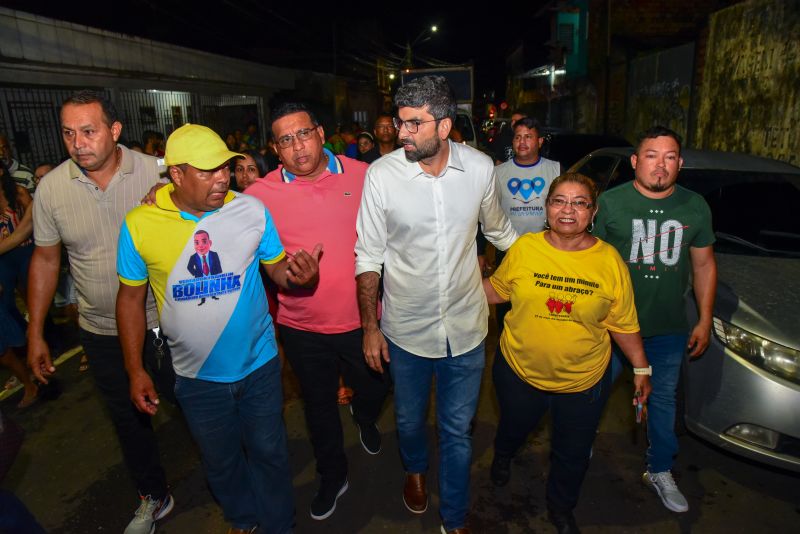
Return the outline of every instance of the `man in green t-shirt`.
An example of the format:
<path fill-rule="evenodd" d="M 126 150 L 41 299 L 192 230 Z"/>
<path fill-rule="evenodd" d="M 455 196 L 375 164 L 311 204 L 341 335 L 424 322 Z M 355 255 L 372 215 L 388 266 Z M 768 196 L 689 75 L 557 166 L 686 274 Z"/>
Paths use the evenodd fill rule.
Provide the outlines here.
<path fill-rule="evenodd" d="M 634 288 L 635 300 L 645 351 L 652 368 L 652 392 L 648 401 L 648 434 L 647 469 L 642 480 L 657 492 L 666 507 L 675 512 L 687 512 L 688 503 L 676 485 L 670 471 L 679 446 L 674 431 L 676 389 L 683 358 L 687 348 L 692 359 L 703 353 L 709 342 L 717 274 L 713 250 L 714 236 L 709 208 L 703 197 L 675 184 L 682 164 L 680 135 L 658 125 L 642 133 L 631 161 L 636 178 L 601 195 L 594 234 L 612 244 L 628 264 Z M 683 301 L 691 273 L 700 319 L 690 330 Z M 616 353 L 611 364 L 617 375 L 620 369 Z"/>

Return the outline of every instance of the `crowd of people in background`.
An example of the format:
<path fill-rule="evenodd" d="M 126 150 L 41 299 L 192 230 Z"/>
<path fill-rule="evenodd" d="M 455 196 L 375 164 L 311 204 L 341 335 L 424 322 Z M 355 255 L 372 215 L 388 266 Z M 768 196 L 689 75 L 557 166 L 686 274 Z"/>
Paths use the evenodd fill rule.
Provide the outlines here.
<path fill-rule="evenodd" d="M 381 453 L 381 433 L 376 424 L 391 388 L 403 471 L 402 499 L 409 512 L 422 515 L 429 506 L 427 475 L 432 461 L 425 430 L 432 385 L 435 381 L 439 507 L 443 534 L 468 534 L 473 426 L 486 358 L 489 304 L 497 305 L 500 335 L 491 370 L 500 412 L 489 479 L 500 487 L 511 478 L 511 460 L 547 411 L 553 426 L 545 501 L 549 519 L 560 534 L 580 532 L 573 515 L 611 385 L 627 361 L 634 373 L 632 401 L 639 411 L 649 404 L 647 467 L 643 480 L 671 511 L 685 512 L 689 505 L 670 474 L 677 447 L 673 429 L 677 370 L 686 350 L 695 357 L 707 347 L 716 278 L 710 217 L 703 199 L 674 184 L 681 166 L 681 137 L 662 126 L 643 132 L 631 160 L 636 180 L 601 196 L 593 180 L 579 174 L 563 174 L 559 163 L 540 157 L 541 128 L 537 120 L 514 112 L 509 136 L 491 157 L 459 142 L 452 89 L 441 76 L 410 81 L 396 92 L 394 114 L 379 114 L 370 129 L 356 123 L 339 125 L 329 136 L 308 105 L 290 101 L 275 108 L 265 137 L 254 123 L 228 134 L 188 123 L 169 134 L 145 131 L 141 142 L 123 143 L 123 126 L 112 103 L 100 93 L 80 90 L 64 102 L 59 116 L 67 160 L 26 166 L 15 159 L 7 136 L 0 137 L 0 363 L 13 373 L 6 387 L 23 386 L 19 409 L 33 405 L 56 371 L 57 337 L 50 334 L 54 306 L 76 325 L 85 356 L 80 370 L 91 370 L 99 393 L 107 405 L 139 503 L 125 534 L 148 534 L 175 506 L 151 421 L 162 399 L 179 405 L 200 451 L 209 485 L 230 526 L 229 533 L 291 532 L 295 508 L 282 411 L 279 345 L 299 382 L 318 476 L 318 490 L 307 507 L 313 520 L 326 520 L 350 486 L 338 406 L 345 395 L 365 453 Z M 640 257 L 644 219 L 656 214 L 686 222 L 678 250 Z M 691 273 L 700 313 L 697 325 L 687 325 L 681 296 Z M 476 244 L 476 230 L 498 250 L 495 271 Z M 16 501 L 14 519 L 31 533 L 41 529 Z M 663 280 L 643 275 L 642 266 L 661 272 Z"/>

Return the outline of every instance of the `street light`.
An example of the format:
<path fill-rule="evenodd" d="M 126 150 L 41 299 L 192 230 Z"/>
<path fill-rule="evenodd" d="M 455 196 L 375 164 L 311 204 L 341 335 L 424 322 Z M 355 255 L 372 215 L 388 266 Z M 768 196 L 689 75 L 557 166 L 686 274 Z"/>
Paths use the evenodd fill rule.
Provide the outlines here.
<path fill-rule="evenodd" d="M 406 68 L 410 68 L 413 66 L 412 55 L 412 50 L 413 46 L 423 43 L 431 39 L 433 35 L 438 31 L 438 26 L 434 25 L 422 30 L 413 41 L 407 41 L 406 48 L 406 53 L 404 61 Z"/>

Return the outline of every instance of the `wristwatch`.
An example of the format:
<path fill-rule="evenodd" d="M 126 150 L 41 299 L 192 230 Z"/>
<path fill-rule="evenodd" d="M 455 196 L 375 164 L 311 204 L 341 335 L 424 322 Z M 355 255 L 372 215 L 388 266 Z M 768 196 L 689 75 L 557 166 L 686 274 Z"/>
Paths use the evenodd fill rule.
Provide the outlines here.
<path fill-rule="evenodd" d="M 652 376 L 652 366 L 648 366 L 648 367 L 639 368 L 633 367 L 633 371 L 635 375 L 643 375 Z"/>

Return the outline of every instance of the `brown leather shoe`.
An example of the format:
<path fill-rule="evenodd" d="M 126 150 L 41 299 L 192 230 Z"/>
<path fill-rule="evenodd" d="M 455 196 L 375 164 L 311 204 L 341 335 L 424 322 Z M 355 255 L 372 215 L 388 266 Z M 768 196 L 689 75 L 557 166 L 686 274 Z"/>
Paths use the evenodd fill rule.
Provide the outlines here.
<path fill-rule="evenodd" d="M 407 473 L 403 493 L 403 501 L 408 510 L 417 514 L 422 514 L 427 510 L 428 500 L 425 484 L 425 474 L 415 473 Z"/>

